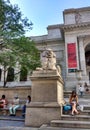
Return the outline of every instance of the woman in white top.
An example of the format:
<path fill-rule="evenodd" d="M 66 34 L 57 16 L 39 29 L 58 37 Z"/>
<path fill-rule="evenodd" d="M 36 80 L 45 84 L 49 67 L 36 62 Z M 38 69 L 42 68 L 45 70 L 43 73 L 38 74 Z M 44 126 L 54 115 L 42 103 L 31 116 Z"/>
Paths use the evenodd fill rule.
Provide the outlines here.
<path fill-rule="evenodd" d="M 71 112 L 72 116 L 76 113 L 77 114 L 79 114 L 79 111 L 77 109 L 78 99 L 78 95 L 77 97 L 76 91 L 72 91 L 71 95 L 69 99 L 69 103 L 71 104 L 72 108 L 72 114 Z"/>

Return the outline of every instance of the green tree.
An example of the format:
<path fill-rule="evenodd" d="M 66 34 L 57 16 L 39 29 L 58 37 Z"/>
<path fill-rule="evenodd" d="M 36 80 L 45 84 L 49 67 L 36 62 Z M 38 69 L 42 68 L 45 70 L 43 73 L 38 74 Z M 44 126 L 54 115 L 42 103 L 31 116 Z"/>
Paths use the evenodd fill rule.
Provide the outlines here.
<path fill-rule="evenodd" d="M 26 72 L 23 70 L 27 70 L 27 72 L 32 71 L 36 69 L 36 67 L 40 66 L 40 57 L 38 49 L 35 47 L 35 43 L 32 41 L 30 41 L 30 39 L 23 36 L 24 37 L 16 38 L 11 40 L 11 43 L 4 45 L 6 46 L 0 47 L 2 48 L 0 52 L 0 63 L 2 67 L 3 65 L 2 71 L 3 69 L 4 75 L 4 83 L 3 87 L 5 87 L 7 82 L 6 73 L 8 72 L 9 68 L 13 68 L 15 67 L 17 62 L 18 62 L 18 64 L 23 71 L 22 75 Z M 20 72 L 21 71 L 17 72 L 20 73 Z"/>
<path fill-rule="evenodd" d="M 28 38 L 24 36 L 25 32 L 32 29 L 32 22 L 27 19 L 27 17 L 23 17 L 23 16 L 20 10 L 17 5 L 12 5 L 9 0 L 0 0 L 0 63 L 4 72 L 4 88 L 6 85 L 7 81 L 5 77 L 6 74 L 9 68 L 14 67 L 15 67 L 16 63 L 18 62 L 21 67 L 24 73 L 24 68 L 25 70 L 27 69 L 28 71 L 33 70 L 38 66 L 40 65 L 39 54 L 39 53 L 36 47 L 35 48 L 35 43 Z"/>
<path fill-rule="evenodd" d="M 5 38 L 7 43 L 7 39 L 12 39 L 10 38 L 18 37 L 24 34 L 25 34 L 25 32 L 32 29 L 32 25 L 33 25 L 31 21 L 29 22 L 28 18 L 27 17 L 23 17 L 23 16 L 18 6 L 19 5 L 13 5 L 8 1 L 10 0 L 0 0 L 0 35 L 5 41 Z"/>

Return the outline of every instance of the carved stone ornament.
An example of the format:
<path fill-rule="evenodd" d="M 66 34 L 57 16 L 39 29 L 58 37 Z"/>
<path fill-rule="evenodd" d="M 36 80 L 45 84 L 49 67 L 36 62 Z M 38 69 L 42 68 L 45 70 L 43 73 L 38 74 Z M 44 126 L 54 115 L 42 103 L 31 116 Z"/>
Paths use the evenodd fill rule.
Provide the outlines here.
<path fill-rule="evenodd" d="M 78 11 L 75 15 L 75 18 L 76 24 L 81 23 L 81 15 Z"/>
<path fill-rule="evenodd" d="M 59 65 L 56 66 L 56 54 L 51 50 L 53 49 L 48 48 L 42 52 L 41 55 L 41 63 L 42 67 L 40 69 L 39 67 L 35 69 L 38 71 L 41 70 L 57 70 L 60 75 L 61 73 L 61 69 Z"/>

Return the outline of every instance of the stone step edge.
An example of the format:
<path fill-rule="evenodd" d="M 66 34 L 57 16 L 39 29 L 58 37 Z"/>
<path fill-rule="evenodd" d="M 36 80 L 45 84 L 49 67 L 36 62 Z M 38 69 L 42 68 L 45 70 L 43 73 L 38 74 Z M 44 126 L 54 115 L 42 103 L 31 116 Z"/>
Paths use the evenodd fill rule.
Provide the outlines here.
<path fill-rule="evenodd" d="M 73 129 L 74 128 L 78 128 L 89 129 L 90 127 L 90 122 L 84 121 L 77 121 L 73 120 L 75 121 L 70 120 L 72 121 L 62 120 L 52 120 L 50 124 L 51 127 L 56 127 L 61 128 L 61 127 L 65 128 L 69 128 L 69 127 Z"/>
<path fill-rule="evenodd" d="M 70 118 L 71 117 L 76 118 L 80 117 L 78 118 L 90 118 L 90 115 L 76 115 L 74 116 L 66 114 L 62 114 L 61 117 L 62 119 L 62 117 L 66 117 Z"/>
<path fill-rule="evenodd" d="M 51 124 L 54 123 L 63 123 L 74 124 L 72 123 L 77 124 L 83 124 L 87 125 L 85 124 L 90 125 L 90 120 L 89 122 L 85 121 L 77 121 L 73 120 L 75 121 L 69 120 L 71 121 L 63 120 L 53 120 L 52 119 Z"/>
<path fill-rule="evenodd" d="M 73 130 L 71 129 L 76 130 L 90 130 L 90 129 L 84 128 L 73 128 L 71 127 L 67 128 L 61 127 L 57 127 L 47 126 L 49 127 L 44 127 L 45 130 Z"/>
<path fill-rule="evenodd" d="M 24 122 L 26 120 L 24 119 L 16 118 L 12 117 L 14 118 L 6 117 L 0 117 L 0 120 L 4 120 L 15 121 L 20 121 Z"/>
<path fill-rule="evenodd" d="M 90 110 L 86 109 L 84 109 L 82 113 L 87 113 L 85 112 L 90 113 Z"/>
<path fill-rule="evenodd" d="M 38 128 L 28 127 L 24 127 L 26 126 L 18 127 L 10 126 L 8 127 L 0 127 L 0 130 L 38 130 Z"/>

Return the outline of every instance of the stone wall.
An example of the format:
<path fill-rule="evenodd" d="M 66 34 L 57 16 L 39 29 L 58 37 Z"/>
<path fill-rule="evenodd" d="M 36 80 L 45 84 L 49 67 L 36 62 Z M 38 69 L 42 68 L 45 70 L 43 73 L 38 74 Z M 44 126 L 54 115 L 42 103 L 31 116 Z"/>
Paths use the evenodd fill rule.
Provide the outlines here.
<path fill-rule="evenodd" d="M 17 94 L 21 101 L 22 100 L 26 100 L 26 97 L 29 95 L 31 95 L 31 87 L 14 87 L 12 88 L 0 88 L 0 97 L 4 94 L 8 100 L 12 100 L 15 95 Z"/>

